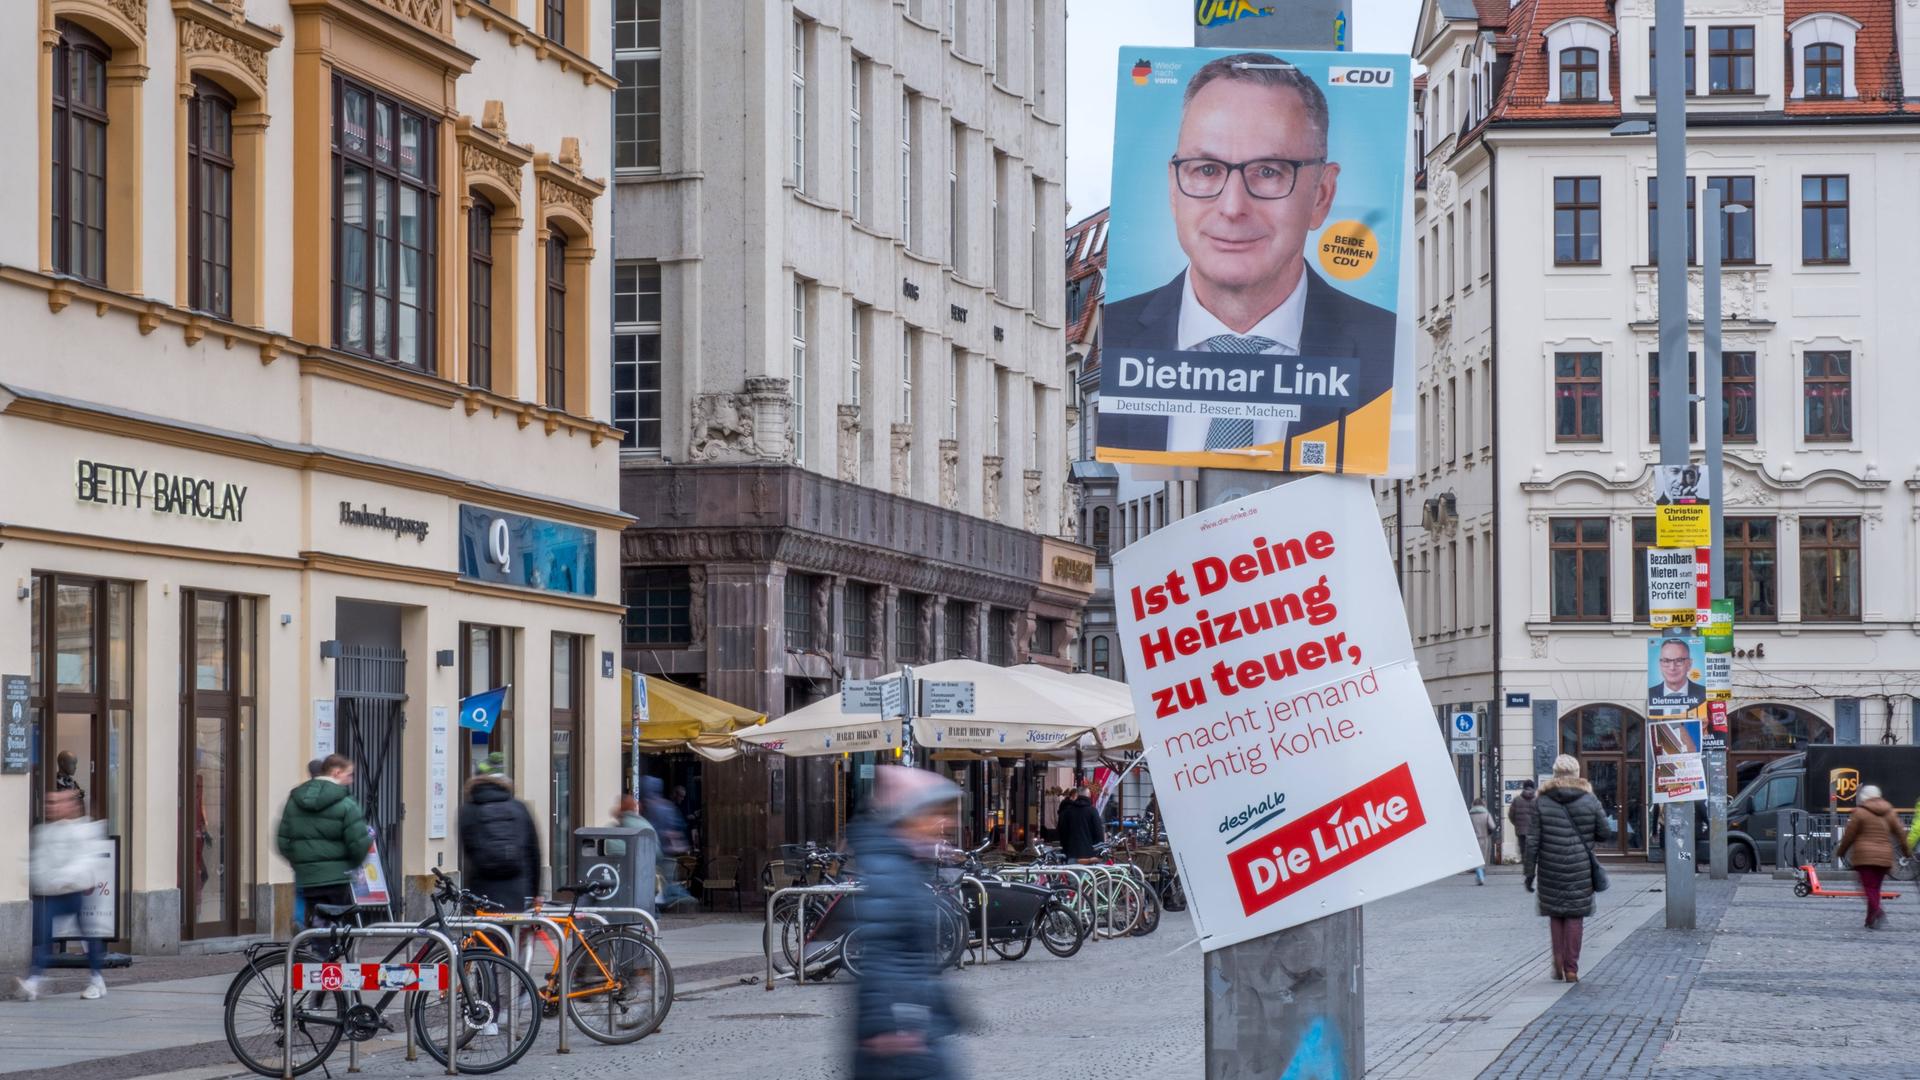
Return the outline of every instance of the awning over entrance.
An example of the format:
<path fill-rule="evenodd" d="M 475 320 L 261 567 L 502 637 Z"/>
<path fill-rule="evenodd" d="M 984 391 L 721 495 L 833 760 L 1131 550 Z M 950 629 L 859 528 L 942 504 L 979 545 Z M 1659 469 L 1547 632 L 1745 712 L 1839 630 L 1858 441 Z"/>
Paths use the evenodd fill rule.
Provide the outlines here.
<path fill-rule="evenodd" d="M 650 718 L 640 725 L 640 749 L 645 752 L 691 751 L 709 760 L 722 761 L 738 755 L 734 737 L 740 730 L 766 724 L 766 715 L 724 701 L 665 680 L 627 671 L 622 682 L 622 716 L 632 717 L 634 708 L 634 681 L 645 678 Z M 622 747 L 630 747 L 633 740 L 633 728 L 630 722 L 622 725 Z"/>

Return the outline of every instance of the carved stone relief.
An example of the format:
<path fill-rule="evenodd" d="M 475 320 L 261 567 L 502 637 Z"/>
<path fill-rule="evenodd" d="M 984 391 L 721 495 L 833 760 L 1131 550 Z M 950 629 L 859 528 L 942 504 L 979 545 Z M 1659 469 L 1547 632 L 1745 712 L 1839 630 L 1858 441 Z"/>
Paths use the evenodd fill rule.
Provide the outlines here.
<path fill-rule="evenodd" d="M 862 429 L 862 409 L 860 405 L 840 404 L 838 409 L 837 450 L 839 479 L 854 484 L 860 483 L 860 436 Z"/>
<path fill-rule="evenodd" d="M 982 485 L 983 505 L 982 516 L 991 521 L 1000 521 L 1002 508 L 1001 489 L 1004 467 L 1002 457 L 989 455 L 982 458 Z"/>
<path fill-rule="evenodd" d="M 445 0 L 377 0 L 381 5 L 404 18 L 433 30 L 439 30 L 442 24 L 442 13 Z"/>
<path fill-rule="evenodd" d="M 697 461 L 746 461 L 755 458 L 755 417 L 740 394 L 728 393 L 708 393 L 697 396 L 692 404 L 691 457 Z"/>
<path fill-rule="evenodd" d="M 705 566 L 691 566 L 689 572 L 690 598 L 689 610 L 690 644 L 697 646 L 704 644 L 706 637 L 707 607 L 707 574 Z"/>
<path fill-rule="evenodd" d="M 544 207 L 563 207 L 571 210 L 583 220 L 590 223 L 593 219 L 592 201 L 585 195 L 570 189 L 551 179 L 542 177 L 539 184 L 539 202 Z"/>
<path fill-rule="evenodd" d="M 1023 473 L 1024 491 L 1024 527 L 1031 532 L 1041 531 L 1041 495 L 1043 475 L 1039 470 L 1027 470 Z"/>
<path fill-rule="evenodd" d="M 753 441 L 755 454 L 761 458 L 786 461 L 794 461 L 794 433 L 792 421 L 794 402 L 789 389 L 789 382 L 786 378 L 761 376 L 745 379 L 746 396 L 753 419 Z"/>
<path fill-rule="evenodd" d="M 521 189 L 522 169 L 518 164 L 490 153 L 482 146 L 470 142 L 462 144 L 462 163 L 465 171 L 471 173 L 485 173 L 498 179 L 518 196 Z"/>
<path fill-rule="evenodd" d="M 941 439 L 938 444 L 939 466 L 939 505 L 949 509 L 958 509 L 958 492 L 957 488 L 959 455 L 958 442 L 953 439 Z"/>
<path fill-rule="evenodd" d="M 181 55 L 189 59 L 199 56 L 224 56 L 240 64 L 264 87 L 267 77 L 267 60 L 264 52 L 203 23 L 183 19 L 178 23 Z"/>
<path fill-rule="evenodd" d="M 831 649 L 831 634 L 834 623 L 831 617 L 832 583 L 830 579 L 822 577 L 815 580 L 811 599 L 814 646 L 820 647 L 824 639 L 827 649 Z"/>
<path fill-rule="evenodd" d="M 890 467 L 891 490 L 896 496 L 907 496 L 910 482 L 910 453 L 912 445 L 912 424 L 894 423 L 890 431 Z"/>

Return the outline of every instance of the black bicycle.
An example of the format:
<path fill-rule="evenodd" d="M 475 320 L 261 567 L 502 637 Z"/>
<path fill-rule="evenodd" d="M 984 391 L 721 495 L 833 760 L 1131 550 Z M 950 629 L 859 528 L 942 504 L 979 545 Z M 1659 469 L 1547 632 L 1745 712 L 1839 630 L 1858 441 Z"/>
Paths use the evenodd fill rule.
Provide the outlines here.
<path fill-rule="evenodd" d="M 462 1073 L 485 1074 L 507 1068 L 524 1056 L 538 1038 L 543 1008 L 534 982 L 520 966 L 486 949 L 463 949 L 458 969 L 450 973 L 449 986 L 458 979 L 458 1068 Z M 225 1038 L 239 1063 L 261 1076 L 280 1077 L 287 1058 L 286 942 L 251 945 L 244 954 L 246 962 L 226 991 L 224 1010 Z M 344 1039 L 361 1043 L 396 1030 L 386 1013 L 400 989 L 372 996 L 371 992 L 306 988 L 292 993 L 291 1073 L 299 1076 L 322 1064 Z M 352 905 L 313 904 L 310 915 L 333 923 L 333 933 L 296 953 L 297 964 L 327 964 L 348 960 L 355 940 L 348 932 L 359 923 L 360 909 Z M 439 1063 L 446 1064 L 449 992 L 437 989 L 412 992 L 409 1007 L 416 1041 Z M 402 938 L 378 964 L 448 964 L 446 950 L 430 938 Z M 441 929 L 458 942 L 466 932 L 444 929 L 449 907 L 473 896 L 436 871 L 440 883 L 432 895 L 434 915 L 416 924 L 418 928 Z"/>

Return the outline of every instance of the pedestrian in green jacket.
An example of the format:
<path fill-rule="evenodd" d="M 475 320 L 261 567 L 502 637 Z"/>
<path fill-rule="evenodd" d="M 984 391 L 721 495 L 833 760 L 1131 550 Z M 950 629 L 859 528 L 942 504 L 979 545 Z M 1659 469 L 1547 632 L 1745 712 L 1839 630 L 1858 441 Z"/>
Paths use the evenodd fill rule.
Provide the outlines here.
<path fill-rule="evenodd" d="M 320 775 L 295 788 L 289 795 L 277 832 L 278 850 L 294 867 L 296 887 L 309 908 L 316 903 L 343 905 L 352 904 L 351 874 L 361 866 L 371 846 L 371 833 L 362 809 L 349 793 L 355 770 L 350 760 L 335 753 L 324 759 Z"/>

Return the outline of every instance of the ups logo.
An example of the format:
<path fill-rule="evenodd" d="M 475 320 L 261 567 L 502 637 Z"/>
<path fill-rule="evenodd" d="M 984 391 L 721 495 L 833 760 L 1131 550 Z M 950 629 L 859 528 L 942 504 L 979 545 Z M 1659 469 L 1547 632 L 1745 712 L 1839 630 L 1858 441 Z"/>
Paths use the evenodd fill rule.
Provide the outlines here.
<path fill-rule="evenodd" d="M 1849 768 L 1839 768 L 1830 771 L 1830 784 L 1836 800 L 1843 803 L 1852 801 L 1861 786 L 1860 776 L 1857 769 Z"/>

